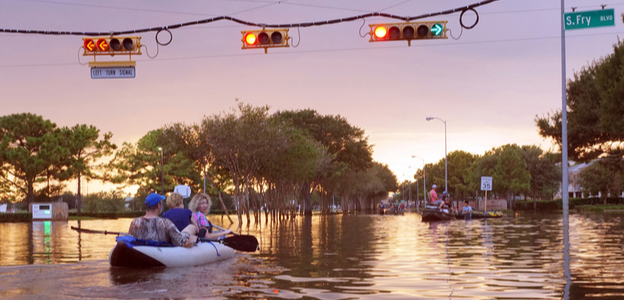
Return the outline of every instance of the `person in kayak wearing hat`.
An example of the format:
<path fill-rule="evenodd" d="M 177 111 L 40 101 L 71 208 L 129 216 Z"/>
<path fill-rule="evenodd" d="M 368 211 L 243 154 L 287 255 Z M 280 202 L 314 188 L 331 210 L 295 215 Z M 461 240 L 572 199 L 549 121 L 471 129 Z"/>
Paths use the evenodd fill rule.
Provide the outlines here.
<path fill-rule="evenodd" d="M 168 219 L 159 217 L 162 210 L 163 205 L 161 201 L 166 198 L 156 193 L 152 193 L 145 198 L 146 212 L 144 216 L 136 218 L 131 222 L 129 229 L 129 234 L 138 239 L 148 240 L 152 240 L 160 242 L 167 242 L 177 246 L 181 246 L 189 248 L 193 246 L 197 241 L 197 236 L 192 232 L 180 232 L 172 221 Z"/>

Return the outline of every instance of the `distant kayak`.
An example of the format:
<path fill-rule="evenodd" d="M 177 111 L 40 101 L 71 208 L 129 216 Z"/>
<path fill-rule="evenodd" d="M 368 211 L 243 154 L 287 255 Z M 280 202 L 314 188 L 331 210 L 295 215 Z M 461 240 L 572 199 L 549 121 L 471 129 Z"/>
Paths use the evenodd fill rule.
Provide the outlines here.
<path fill-rule="evenodd" d="M 502 218 L 504 214 L 500 211 L 490 211 L 486 212 L 480 211 L 472 211 L 472 215 L 471 218 L 474 219 L 479 219 L 498 218 Z M 464 219 L 464 213 L 460 212 L 459 211 L 456 215 L 457 220 L 458 219 Z"/>
<path fill-rule="evenodd" d="M 227 259 L 234 257 L 234 249 L 217 242 L 201 242 L 189 248 L 173 246 L 166 243 L 160 243 L 152 241 L 139 240 L 129 236 L 118 236 L 116 245 L 112 250 L 109 257 L 110 266 L 119 267 L 148 268 L 151 267 L 180 267 L 201 265 Z"/>

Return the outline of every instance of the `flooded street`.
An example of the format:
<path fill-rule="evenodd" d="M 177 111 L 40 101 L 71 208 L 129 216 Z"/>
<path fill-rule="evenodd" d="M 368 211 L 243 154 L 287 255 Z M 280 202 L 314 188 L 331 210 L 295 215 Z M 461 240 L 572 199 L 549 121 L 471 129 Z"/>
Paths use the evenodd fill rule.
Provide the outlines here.
<path fill-rule="evenodd" d="M 78 225 L 78 221 L 60 222 L 0 223 L 0 298 L 5 299 L 162 299 L 166 298 L 189 299 L 394 299 L 563 299 L 565 286 L 562 218 L 559 214 L 547 215 L 520 214 L 502 219 L 424 223 L 418 214 L 409 213 L 401 216 L 359 215 L 316 216 L 277 223 L 264 220 L 259 224 L 244 225 L 240 233 L 256 235 L 260 243 L 261 251 L 251 254 L 237 253 L 234 259 L 197 267 L 138 270 L 110 268 L 107 258 L 115 243 L 113 235 L 79 234 L 69 228 Z M 623 215 L 574 215 L 570 216 L 570 299 L 621 299 L 624 295 Z M 126 232 L 131 219 L 81 221 L 81 228 Z M 224 223 L 220 216 L 212 216 L 211 221 L 220 225 Z"/>

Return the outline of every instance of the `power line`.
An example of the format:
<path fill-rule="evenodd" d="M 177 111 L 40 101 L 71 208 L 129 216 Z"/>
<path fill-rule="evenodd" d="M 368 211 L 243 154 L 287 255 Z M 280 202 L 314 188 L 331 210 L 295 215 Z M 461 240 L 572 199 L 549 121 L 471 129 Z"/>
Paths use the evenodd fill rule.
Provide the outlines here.
<path fill-rule="evenodd" d="M 499 0 L 487 0 L 466 6 L 433 13 L 424 14 L 416 16 L 401 16 L 379 12 L 368 13 L 361 15 L 330 20 L 300 23 L 282 24 L 271 24 L 251 22 L 236 18 L 227 15 L 166 26 L 120 31 L 97 32 L 34 30 L 8 29 L 0 29 L 0 32 L 27 34 L 56 35 L 102 36 L 130 34 L 176 29 L 184 27 L 210 23 L 223 20 L 227 20 L 252 27 L 287 28 L 321 26 L 353 21 L 373 17 L 382 17 L 406 21 L 411 21 L 424 18 L 442 15 L 446 15 L 473 9 Z M 256 9 L 277 4 L 274 2 L 251 9 Z"/>
<path fill-rule="evenodd" d="M 417 45 L 413 44 L 411 48 L 420 48 L 441 47 L 486 44 L 516 42 L 546 40 L 556 40 L 560 39 L 560 36 L 546 36 L 542 37 L 520 38 L 483 41 L 461 42 L 455 42 L 451 44 L 431 44 L 425 45 L 421 44 Z M 372 51 L 405 48 L 404 46 L 381 46 L 373 48 L 368 47 L 364 48 L 352 48 L 330 49 L 308 50 L 293 52 L 276 52 L 271 55 L 293 55 L 311 53 L 329 53 L 336 52 L 359 51 Z M 264 53 L 255 53 L 249 54 L 222 54 L 195 56 L 189 57 L 165 58 L 159 59 L 158 62 L 167 61 L 177 61 L 201 59 L 211 59 L 216 58 L 239 57 L 264 56 Z M 0 65 L 0 68 L 35 67 L 69 66 L 76 66 L 76 63 L 44 63 L 42 64 L 31 64 L 9 65 Z M 594 34 L 590 34 L 567 36 L 567 38 L 573 38 L 592 37 L 604 35 L 624 34 L 624 32 L 610 32 L 612 33 Z M 154 62 L 151 60 L 145 60 L 145 62 Z"/>

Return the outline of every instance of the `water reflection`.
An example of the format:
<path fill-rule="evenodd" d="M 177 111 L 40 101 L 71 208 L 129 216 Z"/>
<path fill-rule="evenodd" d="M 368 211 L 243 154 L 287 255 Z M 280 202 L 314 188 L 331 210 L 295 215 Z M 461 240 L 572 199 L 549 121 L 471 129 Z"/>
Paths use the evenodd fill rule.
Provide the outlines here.
<path fill-rule="evenodd" d="M 569 248 L 564 247 L 564 229 L 561 215 L 520 214 L 502 219 L 422 223 L 418 214 L 407 214 L 403 216 L 358 215 L 317 216 L 285 221 L 263 220 L 256 224 L 245 224 L 240 233 L 257 235 L 262 251 L 251 255 L 238 253 L 234 259 L 214 264 L 190 268 L 138 270 L 110 268 L 107 259 L 114 242 L 114 236 L 76 233 L 69 226 L 126 232 L 131 219 L 72 222 L 37 222 L 0 225 L 0 292 L 1 298 L 203 298 L 214 297 L 226 299 L 268 298 L 277 299 L 399 299 L 464 298 L 487 299 L 507 298 L 518 299 L 560 299 L 565 297 L 566 283 L 570 284 L 569 299 L 593 298 L 616 299 L 624 297 L 624 257 L 622 253 L 624 229 L 621 215 L 570 215 Z M 219 216 L 213 216 L 211 221 L 223 225 Z M 570 260 L 567 266 L 564 259 L 568 252 Z M 570 271 L 569 282 L 565 273 L 568 266 Z"/>

